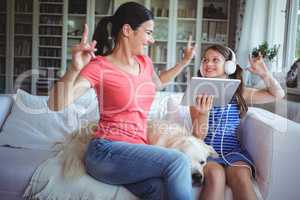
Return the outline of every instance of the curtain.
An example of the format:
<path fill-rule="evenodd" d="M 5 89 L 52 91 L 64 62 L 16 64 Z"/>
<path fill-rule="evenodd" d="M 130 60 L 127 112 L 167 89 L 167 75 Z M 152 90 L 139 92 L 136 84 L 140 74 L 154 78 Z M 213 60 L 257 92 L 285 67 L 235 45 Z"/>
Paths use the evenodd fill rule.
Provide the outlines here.
<path fill-rule="evenodd" d="M 245 10 L 246 0 L 240 0 L 238 1 L 237 10 L 237 20 L 235 38 L 235 48 L 233 49 L 237 49 L 240 41 L 241 36 L 242 26 L 243 23 Z"/>
<path fill-rule="evenodd" d="M 275 62 L 271 63 L 267 63 L 271 72 L 281 71 L 282 67 L 281 63 L 282 61 L 282 50 L 284 39 L 285 12 L 284 9 L 286 4 L 286 0 L 247 0 L 245 6 L 245 10 L 242 22 L 240 34 L 240 39 L 237 45 L 237 59 L 239 64 L 245 69 L 249 65 L 248 58 L 253 48 L 266 41 L 272 46 L 279 43 L 280 47 L 279 53 Z M 249 73 L 248 71 L 244 71 L 244 78 L 245 84 L 253 86 L 261 84 L 259 77 Z"/>

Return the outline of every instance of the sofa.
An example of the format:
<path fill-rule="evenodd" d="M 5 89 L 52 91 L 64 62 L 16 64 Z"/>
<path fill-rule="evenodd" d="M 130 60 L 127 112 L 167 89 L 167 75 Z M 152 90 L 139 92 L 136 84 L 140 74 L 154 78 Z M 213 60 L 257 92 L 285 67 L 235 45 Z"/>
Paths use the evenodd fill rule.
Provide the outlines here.
<path fill-rule="evenodd" d="M 65 120 L 56 116 L 57 112 L 44 115 L 40 112 L 42 107 L 47 105 L 47 97 L 40 97 L 27 94 L 23 91 L 19 91 L 14 95 L 0 95 L 0 126 L 1 130 L 0 135 L 0 200 L 21 200 L 24 192 L 36 168 L 46 160 L 54 156 L 57 153 L 47 144 L 53 141 L 61 138 L 71 130 L 66 127 L 62 127 L 67 123 L 58 124 Z M 239 130 L 240 139 L 242 144 L 250 153 L 256 165 L 256 179 L 252 181 L 259 199 L 272 200 L 277 200 L 286 199 L 293 200 L 300 199 L 300 174 L 298 171 L 300 168 L 300 162 L 297 158 L 300 154 L 300 124 L 287 119 L 260 108 L 250 107 L 248 112 L 242 121 Z M 86 96 L 84 100 L 79 100 L 74 103 L 76 114 L 72 113 L 77 118 L 84 118 L 83 122 L 87 123 L 96 119 L 98 111 L 95 96 L 91 92 L 92 96 Z M 168 110 L 168 100 L 172 98 L 180 101 L 182 94 L 167 92 L 157 92 L 156 96 L 149 114 L 149 118 L 161 118 L 165 117 Z M 133 195 L 124 188 L 120 186 L 106 187 L 106 194 L 112 195 L 101 199 L 137 199 Z M 31 114 L 34 113 L 34 117 L 32 120 L 28 113 L 28 109 L 21 113 L 17 109 L 25 105 L 27 100 L 27 106 L 38 105 L 41 99 L 43 103 L 39 110 L 30 110 Z M 40 134 L 40 130 L 47 132 L 49 131 L 60 131 L 63 133 L 52 136 L 47 135 L 30 141 L 31 136 L 24 134 Z M 227 200 L 232 199 L 232 194 L 230 188 L 226 186 L 225 199 Z M 192 187 L 196 200 L 201 192 L 201 187 Z M 20 134 L 26 126 L 35 128 L 29 133 L 24 133 Z M 20 96 L 31 96 L 20 104 Z M 57 114 L 62 115 L 70 110 L 72 106 L 68 106 L 62 113 Z M 55 118 L 48 117 L 52 120 L 45 120 L 49 114 L 55 114 Z M 93 103 L 85 101 L 88 99 L 93 101 Z"/>

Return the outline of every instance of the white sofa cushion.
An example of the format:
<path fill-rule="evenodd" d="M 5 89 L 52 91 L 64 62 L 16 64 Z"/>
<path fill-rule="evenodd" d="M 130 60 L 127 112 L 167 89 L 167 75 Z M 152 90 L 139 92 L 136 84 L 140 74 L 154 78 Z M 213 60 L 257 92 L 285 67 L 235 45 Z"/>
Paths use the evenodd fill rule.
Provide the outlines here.
<path fill-rule="evenodd" d="M 21 147 L 35 149 L 50 149 L 54 142 L 62 139 L 65 134 L 68 134 L 76 130 L 81 126 L 85 126 L 90 122 L 99 120 L 98 104 L 96 95 L 93 89 L 90 90 L 62 111 L 56 112 L 49 110 L 47 103 L 48 97 L 44 96 L 36 96 L 19 89 L 15 97 L 15 101 L 13 105 L 11 113 L 3 127 L 3 130 L 0 135 L 0 145 L 9 145 L 17 147 Z M 153 103 L 149 113 L 149 118 L 162 118 L 167 113 L 167 102 L 170 97 L 177 99 L 181 99 L 183 94 L 181 93 L 163 92 L 157 92 Z"/>
<path fill-rule="evenodd" d="M 155 97 L 149 112 L 148 118 L 151 119 L 163 119 L 167 113 L 168 111 L 168 102 L 170 98 L 175 99 L 178 101 L 179 101 L 182 99 L 183 95 L 183 93 L 165 92 L 156 92 Z"/>
<path fill-rule="evenodd" d="M 181 98 L 176 97 L 172 96 L 168 98 L 167 105 L 167 111 L 165 117 L 164 115 L 164 119 L 169 121 L 180 125 L 184 127 L 191 132 L 192 130 L 192 121 L 189 110 L 189 106 L 185 106 L 181 105 L 180 106 Z"/>
<path fill-rule="evenodd" d="M 104 200 L 108 199 L 115 200 L 139 200 L 125 188 L 121 186 L 115 185 L 111 185 L 98 181 L 86 173 L 78 178 L 69 179 L 62 176 L 62 167 L 60 153 L 58 155 L 43 162 L 35 171 L 23 195 L 23 199 L 31 199 L 64 200 Z"/>
<path fill-rule="evenodd" d="M 259 108 L 250 107 L 247 114 L 243 120 L 241 125 L 242 135 L 242 140 L 243 144 L 251 155 L 256 165 L 257 171 L 257 180 L 258 186 L 264 199 L 268 200 L 291 199 L 299 199 L 300 195 L 299 187 L 300 185 L 300 174 L 298 171 L 300 167 L 300 163 L 297 157 L 300 152 L 300 148 L 299 144 L 300 138 L 300 124 L 287 119 L 275 114 Z"/>
<path fill-rule="evenodd" d="M 18 90 L 17 92 L 15 101 L 13 105 L 11 113 L 3 127 L 3 129 L 0 135 L 0 145 L 7 145 L 26 148 L 37 149 L 50 149 L 56 141 L 61 140 L 66 135 L 80 128 L 80 126 L 85 125 L 89 122 L 99 119 L 98 108 L 94 90 L 90 90 L 81 97 L 73 104 L 67 106 L 64 110 L 56 112 L 50 110 L 47 105 L 48 97 L 32 95 L 22 90 Z"/>

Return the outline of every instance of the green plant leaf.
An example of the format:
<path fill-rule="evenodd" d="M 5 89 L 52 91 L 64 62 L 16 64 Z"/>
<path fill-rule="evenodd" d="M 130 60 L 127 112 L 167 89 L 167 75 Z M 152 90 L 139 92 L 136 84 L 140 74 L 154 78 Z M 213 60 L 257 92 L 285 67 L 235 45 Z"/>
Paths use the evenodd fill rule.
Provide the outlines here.
<path fill-rule="evenodd" d="M 266 58 L 270 60 L 271 61 L 273 61 L 276 56 L 277 56 L 280 46 L 281 45 L 275 45 L 269 48 L 269 46 L 267 42 L 266 41 L 261 44 L 257 46 L 259 47 L 257 47 L 253 48 L 252 53 L 252 57 L 257 57 L 259 55 L 259 51 L 263 57 L 264 58 Z"/>

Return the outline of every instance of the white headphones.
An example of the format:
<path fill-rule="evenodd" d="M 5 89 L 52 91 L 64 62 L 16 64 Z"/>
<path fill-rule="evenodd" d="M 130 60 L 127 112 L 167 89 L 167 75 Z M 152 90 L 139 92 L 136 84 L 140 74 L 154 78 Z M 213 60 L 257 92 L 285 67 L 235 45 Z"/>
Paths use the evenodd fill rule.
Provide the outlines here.
<path fill-rule="evenodd" d="M 231 75 L 231 74 L 235 73 L 236 69 L 236 56 L 233 50 L 228 47 L 225 47 L 230 51 L 231 55 L 231 59 L 225 62 L 224 66 L 224 70 L 227 75 Z M 201 61 L 200 68 L 200 72 L 203 77 L 203 61 Z"/>

